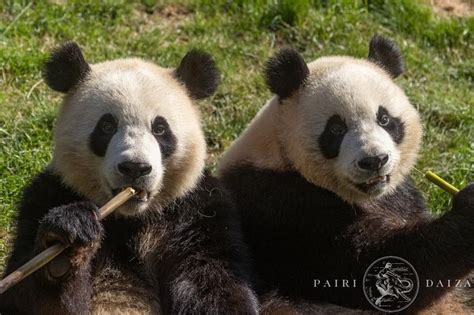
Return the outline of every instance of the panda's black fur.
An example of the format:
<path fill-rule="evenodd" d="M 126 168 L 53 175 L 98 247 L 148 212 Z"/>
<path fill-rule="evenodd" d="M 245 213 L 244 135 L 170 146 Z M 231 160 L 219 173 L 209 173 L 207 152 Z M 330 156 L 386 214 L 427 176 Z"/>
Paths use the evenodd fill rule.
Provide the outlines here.
<path fill-rule="evenodd" d="M 377 34 L 371 39 L 369 46 L 369 53 L 368 58 L 375 63 L 384 69 L 394 78 L 400 76 L 405 70 L 403 59 L 401 55 L 401 51 L 397 45 L 389 39 Z"/>
<path fill-rule="evenodd" d="M 279 172 L 243 165 L 222 173 L 225 184 L 230 189 L 241 211 L 245 241 L 249 244 L 259 280 L 257 287 L 260 296 L 276 288 L 280 295 L 296 299 L 302 298 L 317 302 L 332 303 L 354 308 L 371 309 L 360 286 L 353 288 L 314 288 L 313 279 L 356 279 L 359 285 L 368 266 L 376 259 L 386 256 L 400 256 L 413 264 L 419 275 L 421 284 L 427 279 L 462 279 L 472 267 L 473 257 L 465 254 L 472 251 L 473 236 L 470 230 L 474 223 L 472 218 L 474 186 L 470 186 L 456 197 L 454 208 L 443 222 L 430 225 L 433 219 L 428 213 L 421 195 L 409 180 L 403 183 L 393 195 L 377 201 L 366 208 L 348 204 L 333 193 L 309 183 L 297 171 Z M 422 288 L 414 305 L 410 307 L 411 311 L 425 307 L 445 293 L 446 288 Z"/>
<path fill-rule="evenodd" d="M 250 285 L 250 266 L 246 247 L 242 241 L 238 214 L 228 194 L 217 179 L 206 173 L 201 176 L 191 190 L 163 205 L 158 200 L 152 200 L 147 210 L 134 216 L 111 215 L 102 221 L 98 219 L 98 206 L 75 189 L 69 186 L 58 172 L 48 165 L 24 190 L 16 220 L 16 236 L 4 275 L 11 273 L 38 253 L 58 240 L 71 246 L 52 261 L 16 285 L 0 296 L 0 314 L 80 314 L 121 312 L 164 314 L 254 314 L 257 310 L 257 302 Z M 70 91 L 87 76 L 90 70 L 76 44 L 68 43 L 54 53 L 46 65 L 45 76 L 50 87 L 61 92 Z M 217 87 L 218 75 L 212 58 L 208 54 L 194 52 L 187 55 L 176 76 L 196 99 L 210 95 Z M 90 150 L 99 157 L 104 156 L 109 140 L 94 130 L 89 143 Z M 170 134 L 167 143 L 163 144 L 163 139 L 157 139 L 163 155 L 162 160 L 172 157 L 177 140 Z M 191 70 L 185 70 L 190 63 L 195 74 L 193 78 L 189 77 Z M 166 126 L 162 120 L 154 122 Z M 206 78 L 196 82 L 202 75 Z"/>
<path fill-rule="evenodd" d="M 474 184 L 470 185 L 454 196 L 452 209 L 440 218 L 435 218 L 426 207 L 422 196 L 407 176 L 394 191 L 362 203 L 349 203 L 335 193 L 320 187 L 309 181 L 301 174 L 287 157 L 274 131 L 261 135 L 258 127 L 265 128 L 274 120 L 263 120 L 277 114 L 280 107 L 296 105 L 282 102 L 291 96 L 298 100 L 298 95 L 294 96 L 307 82 L 308 73 L 302 65 L 301 57 L 293 51 L 284 49 L 267 63 L 266 71 L 268 87 L 277 94 L 257 116 L 243 135 L 228 152 L 219 168 L 220 176 L 231 193 L 242 216 L 244 235 L 256 267 L 258 293 L 264 303 L 274 304 L 271 309 L 296 310 L 304 313 L 313 311 L 297 306 L 300 301 L 323 305 L 330 303 L 358 310 L 375 311 L 364 295 L 362 286 L 364 274 L 371 263 L 384 256 L 398 256 L 411 263 L 419 274 L 420 288 L 416 301 L 404 312 L 414 313 L 432 306 L 450 290 L 446 286 L 448 280 L 463 279 L 474 268 Z M 398 47 L 389 40 L 376 35 L 371 42 L 369 60 L 384 68 L 394 78 L 403 71 L 403 64 Z M 318 144 L 322 155 L 327 159 L 337 157 L 342 140 L 328 135 L 326 139 L 323 132 Z M 403 142 L 406 132 L 403 123 L 392 116 L 391 125 L 384 127 L 396 144 Z M 444 287 L 424 287 L 427 279 L 444 282 Z M 356 280 L 356 287 L 341 288 L 342 279 Z M 340 287 L 322 287 L 325 280 L 333 281 L 337 279 Z M 277 142 L 278 149 L 270 150 L 269 142 Z M 283 134 L 289 133 L 289 128 L 300 126 L 283 126 Z M 281 160 L 272 159 L 272 154 L 282 154 Z M 322 284 L 314 287 L 314 279 L 320 280 Z M 289 64 L 294 68 L 294 75 L 290 75 Z M 264 139 L 260 143 L 254 139 Z"/>
<path fill-rule="evenodd" d="M 73 87 L 78 84 L 80 80 L 84 79 L 90 71 L 90 66 L 85 60 L 78 45 L 74 42 L 67 42 L 55 49 L 46 63 L 43 72 L 43 77 L 45 78 L 46 82 L 53 90 L 64 93 L 68 92 Z"/>
<path fill-rule="evenodd" d="M 44 248 L 37 241 L 39 225 L 43 230 L 54 230 L 64 235 L 77 235 L 73 243 L 88 243 L 103 238 L 100 247 L 90 266 L 57 279 L 51 279 L 44 267 L 2 295 L 0 307 L 2 314 L 42 314 L 86 314 L 90 312 L 93 283 L 91 277 L 107 268 L 133 274 L 147 289 L 143 298 L 160 301 L 163 314 L 237 314 L 252 313 L 254 305 L 247 304 L 242 292 L 230 283 L 245 284 L 249 279 L 249 266 L 245 247 L 240 240 L 241 236 L 238 217 L 228 195 L 215 178 L 209 175 L 204 176 L 197 189 L 159 212 L 150 212 L 146 215 L 135 218 L 107 218 L 103 224 L 104 233 L 99 232 L 96 221 L 91 219 L 96 208 L 93 204 L 87 207 L 91 212 L 84 211 L 84 204 L 79 204 L 81 208 L 73 209 L 77 203 L 87 200 L 61 183 L 61 178 L 47 170 L 36 177 L 24 192 L 18 216 L 17 236 L 13 245 L 13 252 L 4 273 L 9 274 Z M 179 278 L 198 281 L 199 290 L 184 287 L 170 291 L 169 283 Z M 47 217 L 51 210 L 65 212 L 60 221 L 55 217 Z M 71 218 L 70 212 L 75 210 L 81 225 L 77 226 Z M 146 254 L 137 252 L 146 249 Z M 143 259 L 138 257 L 143 254 L 147 256 Z"/>
<path fill-rule="evenodd" d="M 309 74 L 309 70 L 305 62 L 297 52 L 290 48 L 286 48 L 278 52 L 277 55 L 269 60 L 266 65 L 266 82 L 272 92 L 279 95 L 279 97 L 283 99 L 290 96 L 302 85 Z"/>
<path fill-rule="evenodd" d="M 219 83 L 219 72 L 213 60 L 209 55 L 196 50 L 192 50 L 182 60 L 180 65 L 176 70 L 176 75 L 182 82 L 186 84 L 191 97 L 198 99 L 202 99 L 211 95 L 215 92 Z M 201 73 L 201 75 L 196 75 L 196 73 Z"/>

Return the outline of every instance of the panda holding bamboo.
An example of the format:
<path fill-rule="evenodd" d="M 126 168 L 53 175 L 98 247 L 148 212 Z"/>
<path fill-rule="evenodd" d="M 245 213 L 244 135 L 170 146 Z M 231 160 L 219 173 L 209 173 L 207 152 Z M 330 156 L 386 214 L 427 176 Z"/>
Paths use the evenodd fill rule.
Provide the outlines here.
<path fill-rule="evenodd" d="M 225 153 L 219 165 L 219 174 L 235 199 L 242 218 L 244 234 L 256 266 L 258 294 L 262 297 L 272 291 L 276 302 L 263 298 L 269 309 L 278 309 L 278 298 L 288 310 L 294 301 L 329 303 L 362 310 L 373 310 L 361 289 L 364 272 L 373 261 L 384 256 L 398 256 L 412 264 L 419 275 L 420 287 L 417 298 L 407 311 L 411 313 L 428 308 L 448 293 L 448 287 L 423 287 L 427 279 L 445 282 L 466 277 L 474 267 L 474 184 L 470 185 L 454 196 L 452 209 L 439 218 L 432 217 L 421 195 L 408 176 L 416 161 L 422 135 L 419 115 L 404 93 L 392 80 L 405 71 L 399 47 L 389 39 L 376 35 L 370 43 L 368 60 L 337 56 L 323 57 L 307 64 L 295 50 L 283 49 L 268 61 L 266 68 L 266 82 L 275 96 L 263 107 L 244 132 Z M 356 279 L 358 286 L 345 288 L 314 287 L 314 279 L 328 280 L 343 279 Z"/>
<path fill-rule="evenodd" d="M 56 123 L 53 161 L 25 189 L 19 209 L 13 250 L 6 269 L 7 275 L 52 243 L 60 241 L 71 246 L 48 264 L 0 296 L 0 314 L 7 314 L 224 314 L 254 314 L 257 310 L 257 301 L 249 284 L 249 266 L 236 211 L 226 192 L 216 179 L 204 173 L 206 149 L 199 113 L 193 101 L 210 96 L 216 90 L 219 74 L 210 55 L 196 51 L 189 52 L 176 69 L 166 69 L 140 59 L 120 59 L 94 64 L 87 64 L 77 44 L 69 42 L 56 49 L 45 65 L 44 76 L 46 83 L 55 90 L 66 94 Z M 97 205 L 102 205 L 128 185 L 140 192 L 101 223 L 98 219 Z"/>

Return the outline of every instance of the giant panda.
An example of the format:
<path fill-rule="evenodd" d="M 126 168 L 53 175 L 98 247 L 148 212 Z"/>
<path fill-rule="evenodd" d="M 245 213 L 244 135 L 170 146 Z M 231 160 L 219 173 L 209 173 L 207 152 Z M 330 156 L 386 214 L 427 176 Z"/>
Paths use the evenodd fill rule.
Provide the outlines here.
<path fill-rule="evenodd" d="M 198 110 L 193 101 L 210 96 L 217 87 L 219 75 L 213 59 L 207 53 L 191 50 L 176 69 L 163 68 L 142 59 L 120 59 L 93 64 L 86 63 L 78 44 L 67 42 L 54 51 L 44 67 L 44 78 L 49 87 L 65 94 L 55 128 L 53 160 L 26 188 L 20 202 L 13 248 L 5 273 L 9 274 L 53 242 L 67 243 L 71 247 L 51 262 L 0 296 L 0 314 L 254 314 L 257 310 L 257 301 L 249 284 L 250 266 L 239 228 L 237 213 L 227 193 L 215 178 L 204 172 L 206 148 Z M 131 186 L 140 192 L 103 221 L 98 220 L 98 208 L 127 186 Z"/>
<path fill-rule="evenodd" d="M 454 195 L 452 209 L 437 219 L 430 214 L 419 191 L 415 188 L 409 176 L 418 154 L 422 132 L 419 114 L 402 90 L 393 80 L 405 70 L 400 50 L 394 42 L 377 34 L 370 41 L 368 59 L 360 59 L 344 56 L 322 57 L 307 64 L 298 52 L 285 47 L 267 62 L 265 71 L 267 84 L 274 95 L 260 111 L 242 134 L 224 154 L 218 166 L 219 175 L 235 200 L 241 214 L 245 240 L 249 245 L 258 278 L 257 291 L 263 299 L 270 293 L 283 301 L 284 307 L 290 307 L 297 301 L 333 304 L 360 310 L 375 311 L 365 296 L 362 281 L 369 266 L 379 258 L 396 256 L 410 263 L 419 275 L 419 294 L 406 311 L 411 313 L 431 308 L 449 291 L 448 282 L 465 277 L 474 266 L 474 184 Z M 427 279 L 443 282 L 443 287 L 425 285 Z M 350 279 L 350 285 L 342 287 L 343 279 Z M 458 303 L 451 303 L 450 310 L 458 309 Z M 268 304 L 277 309 L 278 304 L 269 300 Z"/>

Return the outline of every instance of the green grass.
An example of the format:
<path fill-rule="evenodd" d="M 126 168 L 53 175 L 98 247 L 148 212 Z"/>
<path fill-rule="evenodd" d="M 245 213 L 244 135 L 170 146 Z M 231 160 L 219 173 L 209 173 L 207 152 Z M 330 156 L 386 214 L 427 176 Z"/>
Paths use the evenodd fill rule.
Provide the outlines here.
<path fill-rule="evenodd" d="M 100 6 L 98 1 L 56 1 L 3 1 L 0 5 L 0 256 L 5 257 L 6 240 L 11 232 L 11 222 L 22 187 L 51 159 L 53 126 L 60 96 L 51 92 L 41 80 L 41 65 L 51 48 L 67 39 L 79 42 L 88 61 L 95 62 L 118 57 L 137 56 L 147 58 L 166 66 L 176 65 L 189 48 L 200 48 L 214 55 L 223 74 L 222 83 L 216 95 L 200 105 L 204 114 L 210 155 L 209 166 L 213 168 L 219 155 L 239 134 L 270 95 L 261 76 L 262 63 L 281 46 L 292 46 L 300 50 L 308 61 L 323 55 L 342 54 L 364 57 L 367 53 L 368 41 L 375 32 L 386 34 L 397 41 L 405 55 L 408 72 L 398 81 L 422 115 L 425 131 L 419 169 L 433 169 L 458 187 L 462 187 L 472 180 L 474 165 L 474 118 L 473 89 L 474 67 L 473 44 L 474 18 L 445 18 L 434 15 L 430 8 L 414 0 L 393 1 L 387 0 L 359 1 L 301 1 L 277 0 L 236 1 L 192 0 L 170 5 L 165 2 L 145 1 L 134 3 L 107 0 Z M 415 174 L 414 178 L 434 212 L 441 212 L 449 206 L 450 196 Z"/>

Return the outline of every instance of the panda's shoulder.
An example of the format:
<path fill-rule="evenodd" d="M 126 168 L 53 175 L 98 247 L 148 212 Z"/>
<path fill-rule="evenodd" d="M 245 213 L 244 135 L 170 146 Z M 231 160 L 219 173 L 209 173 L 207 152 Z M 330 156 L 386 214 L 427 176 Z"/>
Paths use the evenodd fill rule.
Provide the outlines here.
<path fill-rule="evenodd" d="M 59 175 L 49 168 L 47 168 L 35 176 L 28 186 L 24 189 L 22 197 L 22 208 L 27 208 L 31 206 L 37 208 L 41 208 L 43 207 L 48 209 L 57 206 L 77 201 L 84 200 L 82 196 L 66 185 L 64 183 L 60 175 Z"/>
<path fill-rule="evenodd" d="M 212 175 L 208 172 L 206 171 L 201 178 L 196 190 L 197 193 L 204 193 L 210 191 L 208 190 L 219 189 L 224 190 L 221 180 L 216 177 Z"/>
<path fill-rule="evenodd" d="M 190 197 L 194 203 L 199 205 L 204 208 L 214 207 L 221 208 L 221 207 L 228 208 L 233 208 L 233 200 L 231 199 L 229 191 L 225 188 L 221 180 L 214 176 L 206 172 L 201 179 L 199 183 L 194 191 Z"/>
<path fill-rule="evenodd" d="M 194 220 L 211 222 L 233 221 L 237 215 L 233 201 L 228 191 L 222 184 L 220 180 L 207 173 L 203 175 L 198 184 L 193 190 L 179 200 L 175 205 L 182 216 L 189 217 Z"/>

